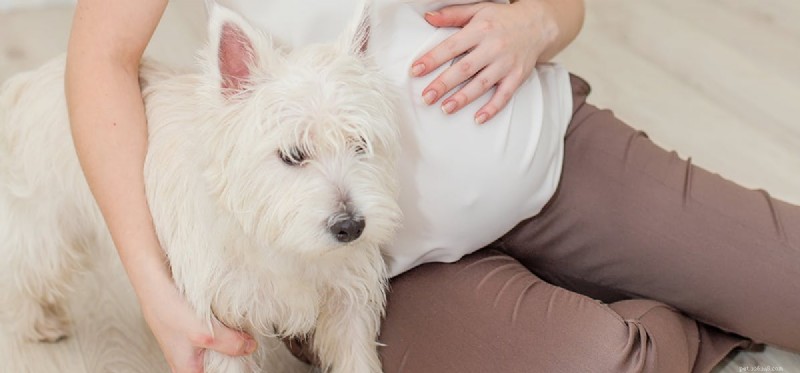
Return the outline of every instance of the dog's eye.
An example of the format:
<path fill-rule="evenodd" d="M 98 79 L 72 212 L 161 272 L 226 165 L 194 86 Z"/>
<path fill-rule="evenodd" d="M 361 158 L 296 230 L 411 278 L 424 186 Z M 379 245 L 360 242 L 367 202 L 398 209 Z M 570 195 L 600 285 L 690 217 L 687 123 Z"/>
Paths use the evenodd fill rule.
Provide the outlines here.
<path fill-rule="evenodd" d="M 283 162 L 287 165 L 292 166 L 298 166 L 302 164 L 307 158 L 306 154 L 303 153 L 300 149 L 296 148 L 292 148 L 288 153 L 279 150 L 278 155 Z"/>
<path fill-rule="evenodd" d="M 356 153 L 361 155 L 365 154 L 366 150 L 364 145 L 362 144 L 357 144 L 355 147 L 355 151 Z"/>
<path fill-rule="evenodd" d="M 362 136 L 360 139 L 355 142 L 354 149 L 357 154 L 362 155 L 366 153 L 366 141 Z"/>

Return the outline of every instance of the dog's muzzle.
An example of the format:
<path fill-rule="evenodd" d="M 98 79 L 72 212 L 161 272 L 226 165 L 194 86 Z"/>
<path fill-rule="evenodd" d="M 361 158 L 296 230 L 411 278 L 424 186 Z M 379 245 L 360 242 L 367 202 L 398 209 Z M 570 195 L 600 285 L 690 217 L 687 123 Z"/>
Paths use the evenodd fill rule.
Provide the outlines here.
<path fill-rule="evenodd" d="M 329 228 L 329 230 L 336 240 L 342 243 L 346 243 L 351 242 L 359 238 L 363 233 L 365 226 L 365 220 L 362 218 L 356 217 L 350 214 L 343 215 L 340 215 L 335 218 Z"/>

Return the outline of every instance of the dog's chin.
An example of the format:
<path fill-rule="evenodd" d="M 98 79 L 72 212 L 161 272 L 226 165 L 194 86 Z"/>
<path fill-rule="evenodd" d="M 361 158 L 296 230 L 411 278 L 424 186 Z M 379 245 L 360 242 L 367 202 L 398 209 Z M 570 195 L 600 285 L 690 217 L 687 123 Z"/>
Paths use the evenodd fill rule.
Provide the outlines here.
<path fill-rule="evenodd" d="M 294 257 L 301 260 L 324 257 L 332 255 L 342 255 L 351 253 L 355 250 L 359 250 L 367 247 L 370 245 L 369 241 L 360 239 L 346 243 L 338 242 L 332 238 L 329 240 L 319 240 L 323 242 L 311 242 L 310 240 L 301 246 L 296 244 L 281 244 L 263 245 L 261 251 L 267 257 L 282 256 L 287 258 Z"/>
<path fill-rule="evenodd" d="M 359 239 L 348 243 L 339 243 L 327 249 L 326 252 L 331 254 L 336 253 L 348 252 L 366 249 L 366 248 L 376 246 L 369 240 L 365 239 L 363 240 Z"/>
<path fill-rule="evenodd" d="M 351 256 L 359 252 L 372 249 L 370 248 L 380 247 L 375 241 L 367 238 L 362 238 L 346 243 L 341 243 L 333 239 L 326 245 L 324 245 L 299 252 L 300 256 L 310 259 L 324 259 L 336 257 L 346 257 Z"/>

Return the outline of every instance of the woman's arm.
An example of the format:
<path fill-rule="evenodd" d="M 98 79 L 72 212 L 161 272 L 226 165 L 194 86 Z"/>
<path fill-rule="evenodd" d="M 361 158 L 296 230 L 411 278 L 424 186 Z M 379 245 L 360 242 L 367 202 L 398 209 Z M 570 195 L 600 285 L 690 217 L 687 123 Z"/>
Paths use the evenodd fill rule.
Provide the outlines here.
<path fill-rule="evenodd" d="M 425 18 L 431 25 L 439 27 L 463 27 L 459 31 L 421 57 L 411 65 L 412 76 L 423 76 L 465 52 L 465 57 L 442 73 L 421 93 L 426 103 L 433 104 L 457 86 L 471 78 L 471 82 L 442 102 L 442 109 L 447 113 L 452 113 L 464 107 L 496 85 L 497 89 L 490 101 L 475 114 L 475 122 L 482 123 L 491 118 L 505 106 L 519 86 L 529 77 L 537 62 L 549 61 L 575 38 L 583 25 L 584 7 L 582 0 L 516 0 L 510 4 L 481 3 L 452 6 L 426 14 Z"/>
<path fill-rule="evenodd" d="M 81 0 L 77 6 L 69 43 L 65 84 L 73 139 L 87 181 L 104 217 L 122 262 L 133 285 L 147 321 L 173 370 L 177 372 L 196 372 L 202 369 L 202 348 L 210 348 L 234 355 L 251 351 L 256 347 L 251 338 L 216 325 L 213 335 L 195 315 L 174 286 L 165 256 L 158 242 L 145 196 L 143 171 L 147 142 L 147 129 L 143 101 L 138 81 L 138 71 L 140 60 L 167 4 L 167 0 L 112 1 L 106 0 Z"/>
<path fill-rule="evenodd" d="M 165 258 L 156 237 L 145 198 L 143 173 L 147 136 L 143 103 L 138 83 L 139 61 L 166 5 L 166 0 L 147 0 L 132 2 L 97 0 L 83 0 L 77 4 L 68 51 L 66 78 L 66 89 L 73 137 L 83 171 L 110 230 L 116 246 L 131 280 L 152 281 L 169 277 Z"/>

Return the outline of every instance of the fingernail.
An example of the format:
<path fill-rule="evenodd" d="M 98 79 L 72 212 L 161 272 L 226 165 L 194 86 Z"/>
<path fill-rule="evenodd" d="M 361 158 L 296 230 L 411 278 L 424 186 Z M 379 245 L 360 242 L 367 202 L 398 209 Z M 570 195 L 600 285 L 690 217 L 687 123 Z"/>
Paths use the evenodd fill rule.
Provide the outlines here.
<path fill-rule="evenodd" d="M 428 90 L 423 94 L 423 98 L 426 104 L 430 105 L 434 103 L 436 100 L 437 94 L 435 90 Z"/>
<path fill-rule="evenodd" d="M 422 63 L 418 63 L 413 65 L 411 71 L 411 76 L 416 77 L 420 76 L 425 69 L 425 65 Z"/>
<path fill-rule="evenodd" d="M 456 106 L 456 104 L 454 101 L 450 100 L 451 101 L 446 101 L 442 107 L 442 111 L 447 114 L 449 114 L 453 112 Z"/>
<path fill-rule="evenodd" d="M 477 124 L 484 124 L 488 119 L 488 114 L 484 113 L 479 113 L 475 118 L 476 125 Z"/>
<path fill-rule="evenodd" d="M 425 15 L 426 17 L 431 16 L 438 16 L 440 13 L 436 11 L 428 11 L 430 12 L 426 12 Z"/>
<path fill-rule="evenodd" d="M 256 350 L 257 346 L 257 344 L 255 340 L 249 340 L 245 342 L 245 352 L 248 354 L 252 353 Z"/>

